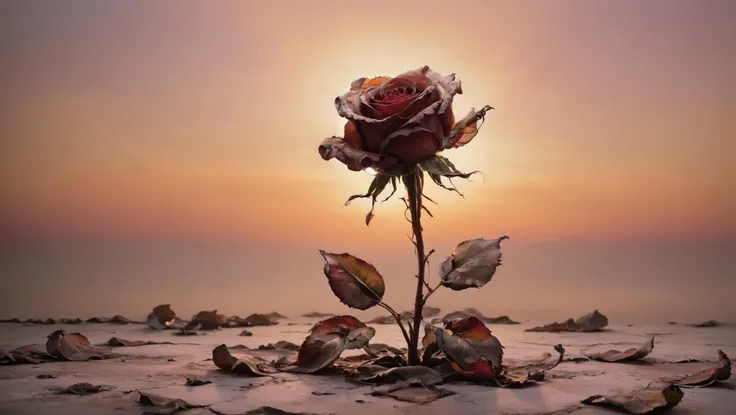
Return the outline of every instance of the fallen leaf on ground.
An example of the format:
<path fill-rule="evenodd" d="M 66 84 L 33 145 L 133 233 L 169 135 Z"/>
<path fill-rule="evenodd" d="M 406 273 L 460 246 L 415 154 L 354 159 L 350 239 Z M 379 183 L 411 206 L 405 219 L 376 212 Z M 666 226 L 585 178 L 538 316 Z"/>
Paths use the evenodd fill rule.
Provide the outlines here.
<path fill-rule="evenodd" d="M 191 387 L 207 385 L 212 383 L 212 381 L 208 380 L 204 380 L 190 377 L 186 379 L 185 386 L 189 386 Z"/>
<path fill-rule="evenodd" d="M 95 385 L 85 382 L 77 383 L 65 388 L 57 388 L 55 389 L 57 393 L 62 394 L 87 395 L 112 390 L 116 388 L 114 386 L 104 385 Z"/>
<path fill-rule="evenodd" d="M 579 318 L 577 320 L 569 319 L 565 322 L 560 323 L 556 322 L 545 325 L 532 328 L 525 330 L 528 332 L 594 332 L 603 330 L 608 324 L 608 320 L 606 316 L 602 314 L 597 310 L 596 310 Z"/>
<path fill-rule="evenodd" d="M 147 345 L 170 345 L 175 343 L 167 342 L 144 341 L 138 340 L 128 340 L 116 337 L 111 337 L 105 344 L 106 346 L 115 347 L 135 347 Z"/>
<path fill-rule="evenodd" d="M 326 396 L 335 395 L 335 393 L 333 392 L 314 391 L 313 392 L 312 390 L 312 395 L 319 396 Z"/>
<path fill-rule="evenodd" d="M 555 351 L 559 354 L 556 357 L 549 353 L 545 353 L 541 356 L 535 359 L 529 361 L 517 363 L 509 366 L 503 376 L 501 376 L 499 381 L 502 386 L 511 386 L 525 383 L 530 380 L 537 381 L 543 380 L 547 371 L 552 369 L 564 360 L 565 348 L 560 344 L 554 346 Z"/>
<path fill-rule="evenodd" d="M 385 286 L 383 278 L 373 265 L 361 259 L 346 253 L 336 254 L 319 250 L 325 261 L 323 270 L 333 292 L 341 302 L 352 308 L 363 310 L 373 307 L 381 301 L 385 291 Z"/>
<path fill-rule="evenodd" d="M 247 330 L 243 330 L 239 335 L 240 336 L 253 336 L 253 333 Z"/>
<path fill-rule="evenodd" d="M 50 374 L 41 374 L 35 377 L 38 379 L 53 379 L 57 378 L 57 376 Z"/>
<path fill-rule="evenodd" d="M 165 415 L 172 414 L 176 412 L 190 409 L 204 407 L 200 405 L 193 405 L 181 399 L 168 398 L 163 396 L 145 392 L 138 391 L 138 401 L 141 405 L 149 407 L 143 414 L 160 414 Z"/>
<path fill-rule="evenodd" d="M 504 235 L 497 239 L 489 240 L 480 238 L 464 241 L 455 248 L 452 253 L 440 266 L 440 275 L 442 285 L 456 291 L 472 288 L 481 288 L 492 279 L 497 267 L 501 265 L 501 258 L 500 243 L 509 237 Z"/>
<path fill-rule="evenodd" d="M 608 396 L 598 395 L 592 396 L 582 401 L 582 404 L 611 406 L 621 409 L 631 414 L 639 415 L 651 413 L 656 410 L 660 410 L 674 407 L 681 401 L 684 394 L 680 388 L 674 385 L 671 385 L 661 390 L 646 390 Z"/>
<path fill-rule="evenodd" d="M 426 404 L 443 397 L 454 395 L 457 393 L 431 385 L 418 384 L 403 382 L 400 384 L 385 388 L 380 388 L 371 392 L 369 395 L 381 397 L 389 397 L 397 400 L 402 401 L 420 404 Z"/>
<path fill-rule="evenodd" d="M 367 326 L 356 318 L 351 316 L 344 315 L 333 317 L 316 323 L 310 330 L 310 334 L 301 345 L 295 362 L 282 361 L 277 367 L 280 371 L 299 373 L 313 373 L 332 365 L 340 356 L 344 350 L 364 348 L 375 334 L 375 329 Z"/>
<path fill-rule="evenodd" d="M 725 381 L 729 379 L 731 375 L 731 362 L 728 356 L 722 351 L 718 349 L 719 360 L 716 364 L 699 372 L 685 376 L 670 382 L 681 387 L 692 388 L 705 387 L 715 383 Z"/>
<path fill-rule="evenodd" d="M 243 375 L 254 376 L 269 376 L 268 365 L 266 361 L 255 356 L 244 355 L 238 358 L 234 357 L 224 344 L 213 349 L 212 355 L 214 364 L 219 368 L 228 371 Z"/>
<path fill-rule="evenodd" d="M 152 311 L 147 317 L 146 324 L 151 328 L 156 330 L 160 330 L 168 328 L 173 324 L 176 318 L 175 312 L 171 309 L 169 304 L 163 304 L 155 307 Z"/>
<path fill-rule="evenodd" d="M 709 320 L 704 322 L 695 324 L 688 324 L 688 326 L 693 327 L 700 328 L 704 328 L 717 327 L 721 325 L 722 324 L 715 320 Z"/>
<path fill-rule="evenodd" d="M 223 326 L 225 322 L 223 316 L 217 314 L 217 310 L 213 310 L 211 311 L 201 311 L 194 316 L 189 323 L 184 327 L 187 329 L 214 330 L 219 328 Z"/>
<path fill-rule="evenodd" d="M 401 381 L 407 381 L 420 382 L 424 384 L 431 385 L 442 383 L 443 376 L 434 369 L 424 366 L 404 366 L 392 368 L 372 375 L 362 377 L 360 380 L 367 383 L 383 384 L 390 383 L 395 383 Z"/>
<path fill-rule="evenodd" d="M 172 333 L 172 335 L 181 336 L 196 336 L 200 334 L 197 331 L 185 328 L 180 328 L 179 330 Z"/>
<path fill-rule="evenodd" d="M 654 347 L 654 337 L 653 337 L 638 348 L 631 348 L 624 351 L 614 350 L 609 350 L 604 352 L 592 353 L 585 353 L 585 349 L 580 353 L 592 359 L 607 362 L 620 362 L 635 361 L 643 358 L 651 353 Z"/>
<path fill-rule="evenodd" d="M 38 364 L 54 360 L 53 356 L 49 355 L 43 345 L 27 345 L 5 352 L 0 353 L 0 365 L 31 364 Z"/>
<path fill-rule="evenodd" d="M 67 334 L 62 330 L 57 330 L 47 337 L 46 352 L 55 358 L 72 361 L 86 361 L 92 359 L 103 359 L 111 357 L 108 350 L 92 346 L 87 338 L 79 333 L 73 333 Z"/>
<path fill-rule="evenodd" d="M 445 322 L 445 330 L 434 328 L 437 346 L 447 357 L 464 371 L 475 371 L 481 368 L 482 364 L 479 360 L 489 361 L 497 373 L 501 368 L 503 353 L 503 347 L 499 341 L 483 323 L 479 318 L 470 316 L 466 318 Z M 452 334 L 445 331 L 449 330 Z"/>
<path fill-rule="evenodd" d="M 275 343 L 270 343 L 266 345 L 259 345 L 257 350 L 288 350 L 295 351 L 299 350 L 300 346 L 293 343 L 286 341 L 282 340 Z"/>

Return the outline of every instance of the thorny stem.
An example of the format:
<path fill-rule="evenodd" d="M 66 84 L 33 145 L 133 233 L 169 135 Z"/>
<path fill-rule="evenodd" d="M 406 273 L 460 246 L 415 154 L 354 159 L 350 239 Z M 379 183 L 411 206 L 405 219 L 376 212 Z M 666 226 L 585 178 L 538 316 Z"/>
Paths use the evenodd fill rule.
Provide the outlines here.
<path fill-rule="evenodd" d="M 422 312 L 425 300 L 423 292 L 425 284 L 425 272 L 426 258 L 424 250 L 424 245 L 421 222 L 423 177 L 421 170 L 417 166 L 413 172 L 403 177 L 407 191 L 413 233 L 416 250 L 418 270 L 417 275 L 417 286 L 415 298 L 413 327 L 410 340 L 408 344 L 408 361 L 409 365 L 418 365 L 421 363 L 418 351 L 419 335 L 422 319 Z"/>

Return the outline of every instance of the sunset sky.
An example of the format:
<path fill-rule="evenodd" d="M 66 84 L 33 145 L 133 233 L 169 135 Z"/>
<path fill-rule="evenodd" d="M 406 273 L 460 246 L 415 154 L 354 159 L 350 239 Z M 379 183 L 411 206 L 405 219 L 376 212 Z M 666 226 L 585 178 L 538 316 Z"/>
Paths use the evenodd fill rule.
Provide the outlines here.
<path fill-rule="evenodd" d="M 598 309 L 619 319 L 736 319 L 736 307 L 729 293 L 736 290 L 736 3 L 728 0 L 572 1 L 407 1 L 128 1 L 124 2 L 11 0 L 0 3 L 0 278 L 3 283 L 0 317 L 56 317 L 122 314 L 140 318 L 158 303 L 170 303 L 181 315 L 215 307 L 229 315 L 272 310 L 295 314 L 311 310 L 349 312 L 329 291 L 318 250 L 350 252 L 374 263 L 387 279 L 387 301 L 405 310 L 413 296 L 414 261 L 402 204 L 397 198 L 378 206 L 370 229 L 363 222 L 371 204 L 360 200 L 344 208 L 347 196 L 365 191 L 372 177 L 320 159 L 316 148 L 324 137 L 341 134 L 343 122 L 332 103 L 358 77 L 396 74 L 425 65 L 443 74 L 454 72 L 463 82 L 464 94 L 454 100 L 457 113 L 486 104 L 495 106 L 478 136 L 466 147 L 445 153 L 462 170 L 481 170 L 485 176 L 457 183 L 466 199 L 428 184 L 427 194 L 439 203 L 425 223 L 427 246 L 437 250 L 430 274 L 456 243 L 472 237 L 508 235 L 503 265 L 490 285 L 472 292 L 440 292 L 432 301 L 447 311 L 472 305 L 489 314 L 553 321 Z"/>

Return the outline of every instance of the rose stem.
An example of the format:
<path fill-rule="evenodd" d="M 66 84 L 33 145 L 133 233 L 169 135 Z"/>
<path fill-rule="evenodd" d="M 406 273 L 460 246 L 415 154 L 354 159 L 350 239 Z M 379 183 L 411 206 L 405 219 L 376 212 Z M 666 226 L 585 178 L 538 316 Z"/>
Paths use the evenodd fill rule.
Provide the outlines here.
<path fill-rule="evenodd" d="M 404 176 L 404 180 L 408 195 L 411 217 L 412 228 L 416 250 L 418 268 L 417 277 L 417 287 L 415 299 L 413 328 L 408 349 L 408 360 L 409 365 L 417 365 L 421 364 L 418 352 L 419 333 L 422 321 L 422 312 L 424 304 L 423 291 L 425 283 L 425 267 L 426 261 L 425 256 L 421 222 L 421 213 L 423 181 L 422 172 L 417 165 L 413 173 Z"/>

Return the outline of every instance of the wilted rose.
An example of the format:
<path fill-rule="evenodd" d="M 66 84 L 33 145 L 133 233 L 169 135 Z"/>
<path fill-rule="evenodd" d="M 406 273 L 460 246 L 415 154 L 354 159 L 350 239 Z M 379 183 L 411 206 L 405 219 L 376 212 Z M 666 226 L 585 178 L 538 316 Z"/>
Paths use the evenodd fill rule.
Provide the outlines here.
<path fill-rule="evenodd" d="M 397 165 L 418 163 L 431 158 L 439 151 L 465 145 L 478 133 L 477 123 L 491 107 L 487 106 L 480 110 L 472 109 L 465 118 L 456 123 L 452 108 L 453 95 L 462 93 L 461 82 L 454 74 L 443 76 L 425 66 L 392 78 L 383 76 L 374 78 L 360 78 L 352 83 L 350 91 L 336 98 L 335 105 L 340 116 L 348 119 L 344 129 L 344 137 L 332 137 L 325 139 L 319 147 L 319 153 L 325 161 L 336 157 L 351 170 L 358 171 L 370 167 L 378 170 Z"/>

